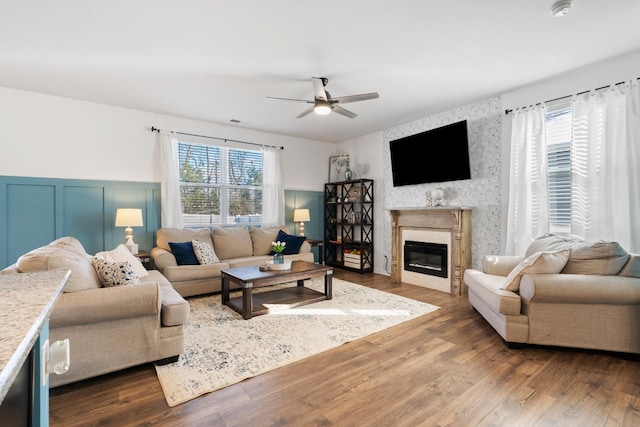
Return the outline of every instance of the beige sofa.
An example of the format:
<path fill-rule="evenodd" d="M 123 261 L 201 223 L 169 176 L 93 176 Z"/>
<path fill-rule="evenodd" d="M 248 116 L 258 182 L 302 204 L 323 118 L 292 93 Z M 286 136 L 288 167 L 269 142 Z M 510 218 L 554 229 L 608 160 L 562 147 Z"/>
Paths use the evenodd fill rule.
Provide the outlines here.
<path fill-rule="evenodd" d="M 464 281 L 468 289 L 468 299 L 473 306 L 509 345 L 520 343 L 592 349 L 640 354 L 640 255 L 627 253 L 617 242 L 586 242 L 554 235 L 545 235 L 531 244 L 524 257 L 504 256 L 486 256 L 482 271 L 470 269 L 465 271 Z"/>
<path fill-rule="evenodd" d="M 276 241 L 280 229 L 287 235 L 289 229 L 285 226 L 264 229 L 256 227 L 249 229 L 243 226 L 235 227 L 202 228 L 194 229 L 161 228 L 157 230 L 156 245 L 151 252 L 151 257 L 155 266 L 171 283 L 176 291 L 184 297 L 217 292 L 221 292 L 221 269 L 264 264 L 273 258 L 270 254 L 272 242 Z M 211 264 L 185 265 L 179 265 L 171 250 L 170 243 L 192 242 L 194 239 L 211 245 L 219 261 Z M 297 253 L 285 255 L 285 260 L 302 260 L 314 262 L 314 256 L 308 242 L 304 241 Z"/>
<path fill-rule="evenodd" d="M 104 287 L 92 263 L 93 256 L 87 254 L 79 241 L 71 237 L 64 237 L 21 256 L 16 263 L 2 270 L 1 274 L 17 274 L 25 272 L 56 270 L 71 270 L 71 275 L 62 294 L 53 308 L 50 319 L 50 342 L 69 338 L 70 351 L 70 368 L 65 374 L 50 376 L 50 386 L 54 387 L 149 362 L 160 361 L 160 363 L 176 360 L 183 351 L 183 326 L 189 315 L 189 305 L 171 286 L 169 282 L 157 271 L 149 271 L 146 276 L 142 264 L 133 266 L 144 277 L 139 277 L 140 284 L 108 287 Z M 115 251 L 102 253 L 107 258 L 120 252 Z"/>

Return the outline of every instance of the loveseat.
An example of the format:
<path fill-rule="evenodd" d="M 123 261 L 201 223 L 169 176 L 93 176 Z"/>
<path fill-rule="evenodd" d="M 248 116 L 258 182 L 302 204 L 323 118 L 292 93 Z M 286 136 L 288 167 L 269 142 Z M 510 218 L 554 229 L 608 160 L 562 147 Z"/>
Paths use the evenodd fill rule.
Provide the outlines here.
<path fill-rule="evenodd" d="M 471 269 L 465 270 L 464 281 L 468 289 L 468 299 L 472 305 L 509 345 L 533 344 L 591 349 L 638 354 L 640 350 L 640 255 L 627 253 L 618 243 L 601 241 L 590 242 L 549 234 L 532 241 L 524 256 L 485 256 L 482 271 Z"/>
<path fill-rule="evenodd" d="M 70 368 L 65 374 L 50 376 L 50 386 L 54 387 L 149 362 L 158 361 L 162 363 L 176 360 L 183 351 L 183 326 L 189 315 L 189 305 L 171 286 L 159 271 L 146 271 L 140 262 L 122 244 L 113 250 L 92 256 L 86 253 L 81 243 L 73 237 L 63 237 L 21 256 L 16 263 L 2 270 L 0 274 L 18 274 L 28 272 L 55 270 L 71 270 L 70 277 L 50 316 L 50 342 L 69 338 L 70 356 Z M 101 270 L 100 277 L 94 265 L 97 257 L 104 266 L 113 267 L 119 272 L 126 266 L 126 273 L 122 276 L 132 284 L 124 284 L 112 270 Z M 103 286 L 103 280 L 107 280 L 108 286 Z"/>
<path fill-rule="evenodd" d="M 286 260 L 301 260 L 314 262 L 314 256 L 310 245 L 304 237 L 288 235 L 288 227 L 284 226 L 266 228 L 241 226 L 189 229 L 191 228 L 161 228 L 157 230 L 156 243 L 150 254 L 155 267 L 169 280 L 175 290 L 184 297 L 217 292 L 221 292 L 221 270 L 229 268 L 264 264 L 273 259 L 271 254 L 272 243 L 279 240 L 287 243 L 284 253 Z M 209 257 L 194 253 L 193 244 L 209 250 Z"/>

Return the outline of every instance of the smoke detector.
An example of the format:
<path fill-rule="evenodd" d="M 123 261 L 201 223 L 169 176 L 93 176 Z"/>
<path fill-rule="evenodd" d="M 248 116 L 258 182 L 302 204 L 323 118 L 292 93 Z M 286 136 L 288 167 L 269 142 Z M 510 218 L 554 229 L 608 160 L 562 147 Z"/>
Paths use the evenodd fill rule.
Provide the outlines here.
<path fill-rule="evenodd" d="M 572 5 L 572 1 L 570 0 L 559 0 L 553 4 L 551 8 L 551 12 L 554 17 L 560 17 L 565 15 L 569 12 Z"/>

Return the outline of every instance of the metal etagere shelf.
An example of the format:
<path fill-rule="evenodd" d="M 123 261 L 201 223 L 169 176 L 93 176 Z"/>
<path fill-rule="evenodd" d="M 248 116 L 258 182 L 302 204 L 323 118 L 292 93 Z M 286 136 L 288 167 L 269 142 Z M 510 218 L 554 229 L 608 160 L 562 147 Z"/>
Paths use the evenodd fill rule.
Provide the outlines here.
<path fill-rule="evenodd" d="M 324 238 L 325 264 L 362 273 L 373 271 L 373 266 L 374 194 L 374 181 L 370 179 L 358 179 L 324 184 Z"/>

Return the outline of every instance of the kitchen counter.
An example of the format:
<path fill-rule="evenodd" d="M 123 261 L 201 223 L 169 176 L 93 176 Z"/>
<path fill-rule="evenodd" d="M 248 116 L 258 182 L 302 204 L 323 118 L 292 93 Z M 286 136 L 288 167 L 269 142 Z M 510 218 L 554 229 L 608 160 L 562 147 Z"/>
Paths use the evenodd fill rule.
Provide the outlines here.
<path fill-rule="evenodd" d="M 65 286 L 71 271 L 49 271 L 45 272 L 10 274 L 0 275 L 0 404 L 4 399 L 16 377 L 36 342 L 43 327 L 48 320 L 54 305 Z"/>

